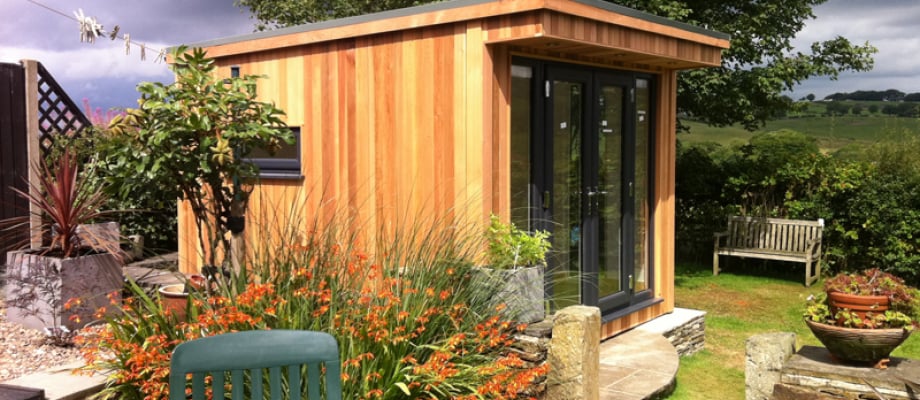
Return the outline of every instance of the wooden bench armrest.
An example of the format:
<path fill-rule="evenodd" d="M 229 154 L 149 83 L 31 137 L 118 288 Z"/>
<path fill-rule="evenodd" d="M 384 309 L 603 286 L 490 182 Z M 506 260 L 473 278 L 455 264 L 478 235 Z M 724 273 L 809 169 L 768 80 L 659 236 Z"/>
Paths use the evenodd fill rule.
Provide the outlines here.
<path fill-rule="evenodd" d="M 807 244 L 807 253 L 814 253 L 816 247 L 817 247 L 822 243 L 822 239 L 821 237 L 817 237 L 810 240 Z"/>
<path fill-rule="evenodd" d="M 717 239 L 719 238 L 728 236 L 729 232 L 727 231 L 723 231 L 725 232 L 720 232 L 714 233 L 713 237 Z"/>

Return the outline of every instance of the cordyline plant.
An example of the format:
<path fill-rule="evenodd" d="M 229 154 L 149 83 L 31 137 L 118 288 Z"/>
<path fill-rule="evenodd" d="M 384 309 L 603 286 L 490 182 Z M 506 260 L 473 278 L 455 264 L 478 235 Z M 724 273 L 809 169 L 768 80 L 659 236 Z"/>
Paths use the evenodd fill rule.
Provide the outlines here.
<path fill-rule="evenodd" d="M 105 214 L 100 210 L 107 199 L 102 193 L 91 188 L 84 176 L 80 174 L 79 161 L 69 150 L 65 150 L 51 161 L 42 158 L 35 168 L 39 171 L 37 183 L 29 183 L 30 191 L 10 188 L 18 195 L 36 207 L 36 215 L 43 222 L 31 230 L 32 237 L 43 238 L 50 238 L 50 244 L 43 250 L 44 254 L 66 258 L 78 255 L 85 247 L 78 234 L 78 226 L 89 223 Z M 11 218 L 0 223 L 5 233 L 12 233 L 30 230 L 30 220 L 29 216 Z M 112 248 L 107 250 L 117 250 L 117 244 L 97 243 Z"/>
<path fill-rule="evenodd" d="M 509 350 L 513 333 L 524 326 L 515 326 L 487 304 L 488 296 L 469 283 L 472 264 L 469 260 L 479 249 L 477 230 L 443 219 L 415 223 L 379 233 L 378 246 L 371 252 L 363 251 L 358 233 L 367 231 L 340 212 L 334 212 L 331 222 L 320 217 L 305 219 L 292 212 L 287 223 L 254 225 L 257 247 L 253 251 L 249 280 L 237 295 L 204 296 L 193 291 L 185 319 L 178 321 L 133 285 L 134 298 L 125 301 L 124 314 L 110 320 L 101 337 L 88 343 L 86 355 L 89 368 L 112 371 L 104 396 L 131 399 L 158 399 L 167 396 L 169 358 L 174 347 L 183 341 L 227 332 L 258 329 L 299 329 L 325 331 L 337 337 L 342 361 L 343 399 L 514 399 L 525 396 L 526 390 L 548 372 L 548 365 L 528 365 Z"/>
<path fill-rule="evenodd" d="M 254 148 L 259 148 L 274 152 L 284 142 L 293 144 L 293 135 L 280 118 L 285 114 L 272 104 L 256 101 L 256 83 L 258 76 L 218 78 L 216 63 L 201 49 L 189 50 L 183 46 L 173 50 L 171 68 L 177 80 L 169 85 L 146 82 L 139 84 L 137 88 L 141 95 L 138 109 L 127 109 L 125 116 L 115 116 L 108 129 L 114 134 L 129 137 L 134 151 L 116 154 L 111 162 L 135 166 L 138 173 L 148 171 L 169 177 L 164 190 L 177 190 L 189 203 L 197 228 L 199 243 L 204 252 L 205 263 L 210 266 L 223 266 L 230 252 L 228 233 L 232 219 L 242 216 L 249 194 L 247 190 L 258 173 L 257 168 L 246 159 Z"/>

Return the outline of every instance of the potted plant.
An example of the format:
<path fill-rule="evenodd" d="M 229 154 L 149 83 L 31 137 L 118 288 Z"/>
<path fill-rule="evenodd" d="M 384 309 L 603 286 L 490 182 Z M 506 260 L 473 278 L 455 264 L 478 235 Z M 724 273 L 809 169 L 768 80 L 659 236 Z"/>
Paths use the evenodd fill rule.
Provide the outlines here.
<path fill-rule="evenodd" d="M 205 276 L 200 274 L 191 274 L 184 283 L 173 284 L 161 286 L 157 291 L 159 295 L 161 307 L 181 321 L 186 319 L 187 313 L 188 300 L 190 293 L 194 291 L 201 292 L 211 289 L 210 284 Z"/>
<path fill-rule="evenodd" d="M 545 231 L 537 231 L 531 234 L 517 228 L 513 223 L 504 224 L 497 215 L 492 215 L 485 236 L 488 247 L 486 254 L 488 266 L 481 268 L 487 280 L 487 285 L 491 290 L 492 302 L 496 305 L 503 304 L 506 315 L 518 322 L 529 323 L 540 321 L 545 318 L 544 293 L 545 254 L 550 250 L 549 233 Z"/>
<path fill-rule="evenodd" d="M 77 159 L 66 149 L 51 161 L 43 160 L 35 167 L 38 171 L 38 181 L 30 184 L 29 192 L 12 189 L 32 204 L 41 223 L 31 227 L 31 235 L 36 238 L 44 238 L 48 244 L 40 248 L 8 252 L 6 278 L 8 282 L 5 288 L 8 320 L 36 329 L 46 328 L 52 337 L 61 337 L 97 318 L 96 311 L 111 302 L 120 300 L 120 294 L 123 284 L 122 261 L 117 252 L 120 243 L 105 243 L 97 238 L 87 244 L 87 234 L 79 232 L 79 227 L 103 215 L 99 210 L 105 200 L 100 191 L 93 190 L 80 172 Z M 5 230 L 9 232 L 30 230 L 30 217 L 15 219 L 4 221 Z"/>
<path fill-rule="evenodd" d="M 836 358 L 847 361 L 872 362 L 883 368 L 891 351 L 901 344 L 920 323 L 920 291 L 905 284 L 903 280 L 893 275 L 874 268 L 857 273 L 836 275 L 825 282 L 825 294 L 810 298 L 804 315 L 806 323 L 815 335 Z"/>

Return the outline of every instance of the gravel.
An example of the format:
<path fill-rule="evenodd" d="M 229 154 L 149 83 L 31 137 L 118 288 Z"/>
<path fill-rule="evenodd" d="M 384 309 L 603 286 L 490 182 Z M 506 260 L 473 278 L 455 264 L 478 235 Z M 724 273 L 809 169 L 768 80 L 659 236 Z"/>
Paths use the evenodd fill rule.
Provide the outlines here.
<path fill-rule="evenodd" d="M 25 375 L 46 370 L 81 361 L 80 349 L 76 347 L 62 347 L 46 344 L 43 332 L 37 330 L 26 328 L 6 320 L 5 305 L 0 297 L 0 383 Z"/>

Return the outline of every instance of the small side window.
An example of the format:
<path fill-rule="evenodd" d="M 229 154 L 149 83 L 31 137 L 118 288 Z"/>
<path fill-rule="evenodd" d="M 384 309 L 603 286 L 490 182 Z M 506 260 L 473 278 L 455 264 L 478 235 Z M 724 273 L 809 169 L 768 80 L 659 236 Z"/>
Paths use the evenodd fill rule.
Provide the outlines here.
<path fill-rule="evenodd" d="M 301 171 L 301 136 L 300 128 L 290 128 L 294 137 L 294 141 L 292 144 L 282 143 L 281 147 L 272 155 L 267 150 L 256 148 L 250 154 L 250 161 L 254 163 L 260 169 L 260 177 L 272 179 L 298 179 L 302 178 Z"/>

